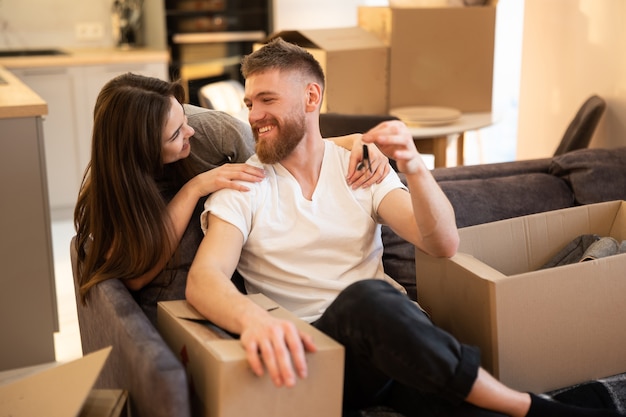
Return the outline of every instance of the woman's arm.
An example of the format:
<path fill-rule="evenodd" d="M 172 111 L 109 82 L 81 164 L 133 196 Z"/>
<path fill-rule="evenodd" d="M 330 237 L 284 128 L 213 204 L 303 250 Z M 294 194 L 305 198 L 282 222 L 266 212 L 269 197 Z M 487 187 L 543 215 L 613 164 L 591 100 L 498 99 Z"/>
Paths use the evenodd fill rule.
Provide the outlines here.
<path fill-rule="evenodd" d="M 351 151 L 350 160 L 346 177 L 348 183 L 354 189 L 362 187 L 364 188 L 376 183 L 380 183 L 388 173 L 391 168 L 389 164 L 389 159 L 380 151 L 376 145 L 368 145 L 369 162 L 371 166 L 371 172 L 366 166 L 366 169 L 358 169 L 359 164 L 363 161 L 362 138 L 363 134 L 358 133 L 337 137 L 327 138 L 342 147 Z"/>
<path fill-rule="evenodd" d="M 153 268 L 141 276 L 125 281 L 126 286 L 132 290 L 138 290 L 153 280 L 163 269 L 177 248 L 188 225 L 199 199 L 213 192 L 223 188 L 231 188 L 244 192 L 250 189 L 234 180 L 258 182 L 264 178 L 264 173 L 262 169 L 245 164 L 226 164 L 197 175 L 185 184 L 168 204 L 167 212 L 171 226 L 169 240 L 170 251 L 163 254 L 161 258 Z"/>

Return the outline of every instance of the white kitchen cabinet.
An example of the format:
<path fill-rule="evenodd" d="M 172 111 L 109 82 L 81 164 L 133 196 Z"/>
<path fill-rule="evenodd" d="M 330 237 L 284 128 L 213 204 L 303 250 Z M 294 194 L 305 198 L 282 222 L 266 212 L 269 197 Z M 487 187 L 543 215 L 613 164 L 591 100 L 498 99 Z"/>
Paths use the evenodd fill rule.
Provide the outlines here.
<path fill-rule="evenodd" d="M 126 72 L 132 72 L 164 79 L 168 79 L 166 62 L 127 63 L 94 65 L 56 66 L 29 68 L 11 68 L 10 70 L 48 103 L 49 113 L 43 124 L 50 205 L 51 209 L 73 209 L 84 171 L 89 160 L 91 149 L 91 134 L 93 123 L 93 110 L 97 96 L 103 85 L 113 77 Z"/>
<path fill-rule="evenodd" d="M 77 72 L 76 68 L 66 67 L 42 67 L 38 68 L 13 69 L 12 72 L 48 103 L 49 114 L 43 119 L 44 137 L 50 207 L 74 206 L 79 185 L 79 175 L 78 166 L 75 162 L 78 156 L 76 119 L 77 111 L 76 104 L 73 98 L 76 91 Z"/>

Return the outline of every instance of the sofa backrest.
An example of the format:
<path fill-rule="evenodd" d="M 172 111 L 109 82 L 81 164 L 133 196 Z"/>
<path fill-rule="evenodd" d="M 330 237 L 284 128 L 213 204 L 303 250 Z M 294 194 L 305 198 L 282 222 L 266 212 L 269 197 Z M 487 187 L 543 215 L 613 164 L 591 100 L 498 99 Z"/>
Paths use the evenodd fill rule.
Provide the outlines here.
<path fill-rule="evenodd" d="M 532 173 L 501 177 L 497 177 L 482 179 L 469 179 L 453 181 L 442 181 L 438 183 L 454 207 L 457 227 L 461 228 L 474 225 L 542 212 L 570 207 L 574 204 L 574 196 L 572 191 L 564 181 L 557 177 L 543 173 Z"/>
<path fill-rule="evenodd" d="M 112 351 L 96 383 L 94 388 L 123 389 L 128 391 L 133 416 L 142 417 L 168 417 L 173 416 L 190 417 L 189 395 L 186 374 L 182 365 L 163 340 L 157 331 L 121 281 L 113 279 L 102 282 L 90 290 L 87 304 L 82 304 L 77 289 L 77 255 L 73 238 L 70 249 L 76 296 L 78 317 L 83 355 L 111 345 Z"/>

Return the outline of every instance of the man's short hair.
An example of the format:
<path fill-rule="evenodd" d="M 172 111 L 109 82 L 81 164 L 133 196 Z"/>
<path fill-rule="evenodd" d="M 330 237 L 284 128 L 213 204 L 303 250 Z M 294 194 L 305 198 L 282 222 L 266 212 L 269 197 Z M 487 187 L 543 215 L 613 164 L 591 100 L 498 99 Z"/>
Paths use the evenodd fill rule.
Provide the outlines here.
<path fill-rule="evenodd" d="M 317 60 L 305 49 L 295 44 L 288 42 L 279 37 L 272 40 L 259 49 L 248 55 L 243 58 L 241 68 L 241 72 L 244 78 L 272 69 L 289 71 L 296 70 L 313 77 L 318 84 L 324 89 L 325 83 L 325 78 L 323 69 Z"/>

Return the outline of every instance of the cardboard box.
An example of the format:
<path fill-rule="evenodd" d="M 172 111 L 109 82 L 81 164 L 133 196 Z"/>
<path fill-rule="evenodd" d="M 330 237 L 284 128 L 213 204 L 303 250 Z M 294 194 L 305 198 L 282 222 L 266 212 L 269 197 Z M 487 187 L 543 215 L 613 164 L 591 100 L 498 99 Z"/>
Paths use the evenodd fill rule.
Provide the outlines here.
<path fill-rule="evenodd" d="M 307 49 L 320 63 L 326 74 L 326 86 L 321 111 L 349 114 L 387 114 L 387 86 L 388 48 L 378 37 L 360 27 L 346 27 L 344 28 L 315 29 L 292 31 L 281 31 L 271 35 L 261 43 L 254 46 L 255 50 L 270 40 L 278 37 Z"/>
<path fill-rule="evenodd" d="M 210 417 L 239 417 L 244 416 L 267 417 L 291 417 L 295 415 L 302 417 L 340 417 L 342 412 L 344 353 L 343 347 L 327 336 L 262 295 L 258 294 L 248 296 L 275 316 L 293 321 L 299 329 L 313 336 L 317 347 L 317 353 L 307 354 L 309 377 L 298 381 L 294 388 L 276 388 L 267 374 L 259 378 L 250 371 L 246 355 L 239 340 L 233 338 L 222 330 L 203 319 L 201 315 L 185 301 L 159 302 L 158 307 L 158 328 L 163 337 L 175 354 L 179 356 L 188 373 L 194 414 Z"/>
<path fill-rule="evenodd" d="M 128 401 L 128 392 L 120 389 L 93 389 L 87 398 L 78 417 L 131 417 L 130 405 Z"/>
<path fill-rule="evenodd" d="M 52 363 L 31 367 L 2 372 L 0 376 L 0 416 L 25 417 L 39 416 L 60 417 L 72 417 L 76 416 L 87 417 L 111 417 L 126 416 L 127 392 L 119 390 L 112 390 L 105 392 L 98 390 L 91 390 L 111 350 L 111 346 L 67 363 Z"/>
<path fill-rule="evenodd" d="M 360 6 L 358 10 L 358 25 L 374 33 L 390 47 L 389 82 L 389 109 L 410 106 L 441 106 L 455 108 L 464 112 L 483 112 L 492 110 L 492 102 L 496 8 L 491 6 L 471 7 L 409 7 L 405 8 Z"/>
<path fill-rule="evenodd" d="M 626 372 L 626 356 L 623 351 L 626 340 L 626 311 L 624 300 L 626 292 L 626 254 L 616 255 L 592 261 L 537 270 L 579 235 L 591 233 L 615 238 L 620 242 L 626 238 L 626 202 L 616 201 L 548 212 L 460 229 L 461 243 L 459 253 L 450 259 L 436 259 L 416 251 L 418 299 L 423 308 L 430 313 L 435 323 L 453 334 L 461 341 L 481 348 L 483 366 L 506 384 L 523 391 L 544 392 L 603 377 Z"/>

